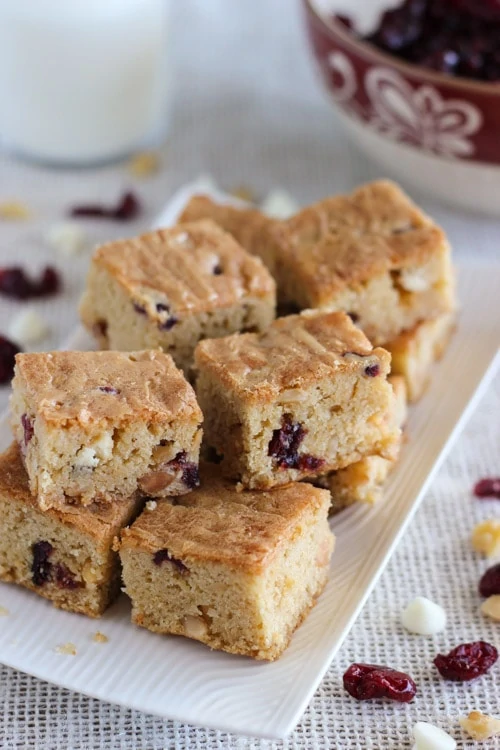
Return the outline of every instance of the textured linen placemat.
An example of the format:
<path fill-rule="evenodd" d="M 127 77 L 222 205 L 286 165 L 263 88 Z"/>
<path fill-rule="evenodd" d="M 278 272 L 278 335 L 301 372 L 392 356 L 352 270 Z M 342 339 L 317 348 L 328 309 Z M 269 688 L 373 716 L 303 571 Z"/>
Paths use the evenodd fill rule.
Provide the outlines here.
<path fill-rule="evenodd" d="M 64 273 L 64 294 L 33 305 L 50 325 L 51 335 L 42 348 L 57 348 L 77 323 L 76 308 L 93 244 L 146 229 L 178 187 L 203 173 L 211 174 L 226 189 L 247 185 L 261 197 L 274 186 L 286 187 L 300 204 L 384 175 L 350 146 L 318 85 L 302 35 L 298 3 L 285 0 L 186 0 L 175 4 L 172 41 L 176 70 L 171 127 L 160 173 L 138 183 L 122 165 L 95 170 L 51 171 L 0 157 L 0 200 L 15 198 L 24 201 L 33 212 L 30 221 L 0 223 L 0 264 L 23 263 L 34 271 L 51 262 Z M 283 743 L 246 739 L 166 721 L 73 694 L 5 667 L 0 670 L 0 747 L 85 750 L 190 748 L 323 748 L 399 750 L 410 747 L 410 729 L 415 720 L 428 720 L 455 734 L 460 747 L 472 747 L 457 728 L 457 716 L 475 708 L 495 713 L 500 707 L 499 670 L 468 686 L 441 683 L 433 677 L 432 658 L 438 648 L 481 637 L 499 645 L 499 628 L 478 614 L 477 579 L 487 564 L 470 550 L 470 528 L 483 518 L 500 513 L 493 501 L 474 502 L 469 491 L 477 478 L 500 471 L 500 384 L 497 377 L 438 475 L 411 526 L 295 732 Z M 73 259 L 60 258 L 43 240 L 48 228 L 63 217 L 70 205 L 89 200 L 112 201 L 131 185 L 145 205 L 140 219 L 122 226 L 107 222 L 86 222 L 89 250 Z M 405 666 L 421 686 L 419 701 L 408 706 L 356 703 L 342 690 L 342 674 L 350 662 L 363 660 Z M 458 257 L 479 257 L 490 263 L 498 261 L 499 221 L 464 216 L 429 201 L 428 196 L 412 193 L 447 229 Z M 403 634 L 398 615 L 412 595 L 424 594 L 444 605 L 450 620 L 445 634 L 434 639 L 413 638 Z M 22 309 L 17 303 L 0 299 L 0 331 L 5 331 L 12 316 Z M 0 389 L 0 410 L 6 406 L 8 389 Z"/>

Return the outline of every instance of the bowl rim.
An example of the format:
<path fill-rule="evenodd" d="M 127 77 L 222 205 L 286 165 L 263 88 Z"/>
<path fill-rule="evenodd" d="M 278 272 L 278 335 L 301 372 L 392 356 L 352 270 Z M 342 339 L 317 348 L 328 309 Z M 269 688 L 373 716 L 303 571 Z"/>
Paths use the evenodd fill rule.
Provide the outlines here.
<path fill-rule="evenodd" d="M 360 39 L 345 29 L 341 23 L 336 21 L 333 16 L 329 18 L 321 14 L 315 5 L 315 0 L 302 0 L 308 12 L 325 31 L 332 37 L 338 37 L 346 46 L 351 48 L 364 59 L 371 62 L 378 62 L 390 67 L 395 68 L 405 76 L 411 75 L 430 82 L 459 90 L 472 90 L 483 95 L 498 97 L 500 93 L 500 81 L 496 83 L 476 80 L 463 77 L 457 77 L 437 72 L 413 63 L 405 62 L 387 52 L 382 51 L 370 43 Z"/>

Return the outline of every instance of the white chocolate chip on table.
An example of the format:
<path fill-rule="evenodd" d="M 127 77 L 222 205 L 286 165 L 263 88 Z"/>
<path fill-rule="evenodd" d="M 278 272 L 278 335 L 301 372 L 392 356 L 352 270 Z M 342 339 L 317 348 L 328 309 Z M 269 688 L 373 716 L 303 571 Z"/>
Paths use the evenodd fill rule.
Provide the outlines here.
<path fill-rule="evenodd" d="M 22 311 L 11 321 L 8 331 L 10 338 L 19 344 L 23 346 L 39 342 L 47 337 L 50 331 L 48 326 L 39 314 L 30 308 Z"/>
<path fill-rule="evenodd" d="M 413 735 L 415 742 L 412 750 L 454 750 L 457 745 L 456 741 L 442 729 L 426 722 L 417 722 L 413 728 Z"/>
<path fill-rule="evenodd" d="M 64 221 L 55 224 L 50 227 L 46 235 L 46 243 L 53 249 L 61 254 L 69 257 L 77 255 L 85 249 L 88 243 L 86 234 L 83 228 L 75 222 L 68 221 Z"/>
<path fill-rule="evenodd" d="M 406 630 L 412 633 L 423 635 L 433 635 L 443 630 L 446 625 L 446 613 L 443 608 L 425 597 L 419 596 L 414 599 L 404 610 L 401 617 L 402 623 Z"/>

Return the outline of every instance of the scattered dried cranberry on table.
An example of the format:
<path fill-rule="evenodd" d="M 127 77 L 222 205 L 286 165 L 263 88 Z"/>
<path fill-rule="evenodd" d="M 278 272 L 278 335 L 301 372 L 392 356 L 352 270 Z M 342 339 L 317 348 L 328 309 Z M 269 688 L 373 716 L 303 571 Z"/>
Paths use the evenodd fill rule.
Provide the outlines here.
<path fill-rule="evenodd" d="M 382 15 L 376 30 L 361 39 L 407 62 L 447 74 L 486 81 L 500 81 L 500 0 L 406 0 L 398 7 L 385 11 Z M 351 32 L 356 33 L 352 19 L 344 15 L 334 17 Z"/>
<path fill-rule="evenodd" d="M 135 194 L 130 191 L 124 193 L 116 206 L 112 207 L 99 204 L 78 205 L 73 207 L 69 214 L 74 217 L 99 218 L 111 219 L 121 221 L 127 221 L 135 218 L 141 213 L 141 205 Z"/>
<path fill-rule="evenodd" d="M 343 677 L 343 684 L 348 693 L 357 700 L 366 700 L 383 698 L 406 703 L 413 699 L 417 691 L 416 684 L 410 676 L 386 666 L 355 663 L 348 668 Z"/>
<path fill-rule="evenodd" d="M 500 499 L 500 478 L 484 478 L 476 483 L 474 487 L 474 495 L 479 498 L 496 498 Z"/>
<path fill-rule="evenodd" d="M 9 297 L 21 300 L 44 297 L 53 295 L 59 291 L 61 287 L 61 281 L 60 276 L 56 270 L 50 266 L 45 267 L 38 281 L 31 280 L 21 267 L 13 266 L 14 267 L 0 268 L 0 294 Z"/>
<path fill-rule="evenodd" d="M 500 595 L 500 563 L 498 563 L 487 569 L 481 578 L 479 584 L 479 591 L 482 596 L 487 597 L 495 595 Z"/>
<path fill-rule="evenodd" d="M 14 373 L 15 359 L 15 355 L 22 350 L 18 345 L 5 337 L 0 335 L 0 384 L 5 384 L 11 381 Z"/>
<path fill-rule="evenodd" d="M 447 655 L 439 654 L 434 658 L 434 663 L 441 675 L 446 679 L 454 681 L 469 681 L 485 674 L 498 659 L 498 652 L 496 648 L 487 642 L 481 641 L 462 644 L 453 649 Z"/>

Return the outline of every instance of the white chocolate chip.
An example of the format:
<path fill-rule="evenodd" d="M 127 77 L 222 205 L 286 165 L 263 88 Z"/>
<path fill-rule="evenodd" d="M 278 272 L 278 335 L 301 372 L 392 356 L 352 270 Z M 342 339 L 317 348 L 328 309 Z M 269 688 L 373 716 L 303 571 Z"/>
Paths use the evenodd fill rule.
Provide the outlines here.
<path fill-rule="evenodd" d="M 146 510 L 151 511 L 155 510 L 157 507 L 157 502 L 153 500 L 150 500 L 146 502 Z"/>
<path fill-rule="evenodd" d="M 77 453 L 75 457 L 75 466 L 85 468 L 93 468 L 97 467 L 99 463 L 99 459 L 96 455 L 95 451 L 91 448 L 87 447 L 82 447 Z"/>
<path fill-rule="evenodd" d="M 421 269 L 409 268 L 401 270 L 398 280 L 401 287 L 403 287 L 406 291 L 415 293 L 427 291 L 430 286 L 429 280 Z"/>
<path fill-rule="evenodd" d="M 69 257 L 77 255 L 84 250 L 87 245 L 87 240 L 86 235 L 82 227 L 78 224 L 74 222 L 61 222 L 51 226 L 46 235 L 46 243 L 53 249 L 61 254 Z"/>
<path fill-rule="evenodd" d="M 409 603 L 403 612 L 401 618 L 403 626 L 410 632 L 421 635 L 433 635 L 443 630 L 446 625 L 446 614 L 443 608 L 425 597 L 419 596 Z"/>
<path fill-rule="evenodd" d="M 500 735 L 500 720 L 494 717 L 482 713 L 478 711 L 471 711 L 467 717 L 460 717 L 459 722 L 463 730 L 475 740 L 485 740 Z"/>
<path fill-rule="evenodd" d="M 415 740 L 415 744 L 413 750 L 454 750 L 457 744 L 455 740 L 448 734 L 438 727 L 426 722 L 417 722 L 413 728 L 413 736 Z"/>
<path fill-rule="evenodd" d="M 268 194 L 261 205 L 261 210 L 270 217 L 278 219 L 286 219 L 288 218 L 298 211 L 298 206 L 292 197 L 283 189 L 275 189 Z"/>
<path fill-rule="evenodd" d="M 105 432 L 96 438 L 92 441 L 91 446 L 97 457 L 102 460 L 107 460 L 112 457 L 113 449 L 113 440 L 112 436 L 109 432 Z"/>
<path fill-rule="evenodd" d="M 50 329 L 42 318 L 32 309 L 26 309 L 14 317 L 9 327 L 9 336 L 15 341 L 23 345 L 29 345 L 40 341 L 47 337 Z"/>

